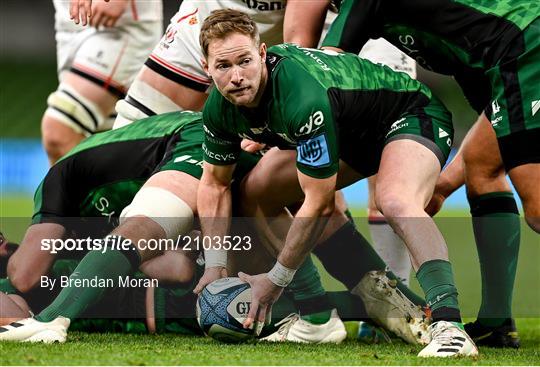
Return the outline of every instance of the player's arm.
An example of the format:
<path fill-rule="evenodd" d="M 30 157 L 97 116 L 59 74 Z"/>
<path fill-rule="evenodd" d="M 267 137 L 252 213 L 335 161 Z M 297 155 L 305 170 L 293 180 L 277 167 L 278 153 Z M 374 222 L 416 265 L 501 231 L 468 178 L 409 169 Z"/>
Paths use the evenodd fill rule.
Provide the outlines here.
<path fill-rule="evenodd" d="M 232 213 L 231 182 L 237 159 L 241 151 L 241 140 L 237 137 L 223 132 L 222 128 L 227 122 L 222 119 L 221 109 L 215 107 L 211 96 L 203 112 L 204 130 L 205 135 L 202 147 L 204 156 L 203 173 L 199 185 L 197 195 L 197 211 L 201 224 L 203 244 L 205 238 L 212 238 L 212 249 L 205 251 L 205 272 L 193 292 L 198 293 L 208 284 L 215 280 L 226 276 L 227 251 L 219 247 L 219 243 L 213 239 L 223 239 L 228 234 Z"/>
<path fill-rule="evenodd" d="M 251 327 L 255 321 L 263 322 L 270 310 L 272 305 L 279 297 L 282 291 L 292 280 L 297 269 L 314 246 L 335 206 L 335 194 L 337 173 L 339 168 L 339 155 L 337 147 L 337 138 L 333 116 L 326 90 L 308 73 L 297 65 L 284 61 L 281 65 L 278 88 L 283 87 L 279 102 L 283 107 L 282 113 L 288 138 L 295 140 L 297 145 L 297 161 L 298 179 L 305 196 L 304 202 L 297 213 L 288 231 L 284 247 L 278 256 L 278 260 L 270 272 L 251 276 L 240 272 L 239 277 L 249 283 L 252 290 L 252 305 L 243 327 Z"/>
<path fill-rule="evenodd" d="M 288 233 L 284 247 L 278 257 L 278 262 L 289 269 L 297 269 L 302 263 L 315 245 L 325 226 L 328 218 L 334 210 L 335 202 L 336 174 L 330 177 L 321 179 L 311 177 L 298 170 L 298 177 L 300 185 L 305 195 L 305 200 L 296 215 L 292 225 Z"/>
<path fill-rule="evenodd" d="M 330 0 L 314 0 L 307 2 L 304 0 L 288 0 L 284 20 L 284 42 L 297 44 L 303 47 L 317 47 L 320 39 L 327 11 L 330 4 Z"/>
<path fill-rule="evenodd" d="M 197 208 L 201 226 L 203 239 L 202 243 L 205 244 L 204 238 L 219 238 L 223 239 L 228 234 L 232 213 L 232 201 L 230 185 L 235 165 L 227 165 L 219 166 L 204 162 L 202 175 L 197 194 Z M 194 290 L 195 294 L 201 292 L 206 285 L 217 279 L 227 276 L 226 270 L 227 262 L 227 251 L 218 247 L 221 242 L 217 242 L 212 240 L 213 248 L 204 250 L 205 258 L 205 272 L 198 283 Z"/>

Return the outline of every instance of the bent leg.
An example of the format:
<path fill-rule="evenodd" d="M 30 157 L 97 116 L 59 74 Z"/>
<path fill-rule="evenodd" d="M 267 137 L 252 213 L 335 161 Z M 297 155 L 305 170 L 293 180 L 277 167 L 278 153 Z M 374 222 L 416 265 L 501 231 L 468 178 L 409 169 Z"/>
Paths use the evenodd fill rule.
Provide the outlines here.
<path fill-rule="evenodd" d="M 42 240 L 63 239 L 65 235 L 65 228 L 59 224 L 49 223 L 40 223 L 32 225 L 28 228 L 22 241 L 18 248 L 9 259 L 7 269 L 7 273 L 11 283 L 16 289 L 22 293 L 26 293 L 36 287 L 41 277 L 47 274 L 51 268 L 57 255 L 41 248 Z"/>
<path fill-rule="evenodd" d="M 423 210 L 430 199 L 441 168 L 439 160 L 432 150 L 416 141 L 405 139 L 400 139 L 389 142 L 383 150 L 378 176 L 376 195 L 377 206 L 385 216 L 396 232 L 403 240 L 407 246 L 411 256 L 413 266 L 416 271 L 419 282 L 426 295 L 426 301 L 432 309 L 433 320 L 461 321 L 451 265 L 448 260 L 448 251 L 444 238 L 430 216 Z"/>

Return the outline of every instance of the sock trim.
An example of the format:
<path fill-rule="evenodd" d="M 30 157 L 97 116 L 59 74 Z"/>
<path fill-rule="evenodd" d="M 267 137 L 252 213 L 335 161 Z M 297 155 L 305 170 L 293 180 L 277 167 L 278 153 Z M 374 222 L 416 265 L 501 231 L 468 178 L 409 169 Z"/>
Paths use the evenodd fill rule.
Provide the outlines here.
<path fill-rule="evenodd" d="M 484 194 L 473 198 L 469 198 L 470 212 L 473 217 L 478 217 L 498 213 L 511 213 L 519 215 L 519 211 L 515 200 L 512 193 L 504 192 L 498 192 L 494 193 Z"/>

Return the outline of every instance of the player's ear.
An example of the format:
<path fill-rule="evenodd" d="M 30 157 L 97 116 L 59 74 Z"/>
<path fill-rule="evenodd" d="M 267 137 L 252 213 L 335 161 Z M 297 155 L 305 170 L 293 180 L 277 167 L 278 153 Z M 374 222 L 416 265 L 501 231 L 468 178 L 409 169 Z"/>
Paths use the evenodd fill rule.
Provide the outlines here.
<path fill-rule="evenodd" d="M 205 58 L 202 58 L 202 63 L 204 72 L 210 77 L 211 76 L 209 72 L 209 69 L 208 64 Z"/>
<path fill-rule="evenodd" d="M 266 61 L 267 47 L 265 43 L 264 42 L 260 44 L 259 51 L 262 62 L 264 62 Z"/>

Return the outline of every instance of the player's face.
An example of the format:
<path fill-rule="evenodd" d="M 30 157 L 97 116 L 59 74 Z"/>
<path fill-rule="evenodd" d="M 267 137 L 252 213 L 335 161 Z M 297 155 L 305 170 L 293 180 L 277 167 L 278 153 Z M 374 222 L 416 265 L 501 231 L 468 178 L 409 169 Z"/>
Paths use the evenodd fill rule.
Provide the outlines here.
<path fill-rule="evenodd" d="M 207 62 L 205 68 L 214 81 L 216 87 L 223 96 L 232 103 L 236 105 L 248 107 L 255 107 L 257 106 L 264 91 L 266 72 L 265 62 L 266 54 L 266 47 L 263 43 L 258 47 L 253 39 L 246 35 L 235 33 L 223 39 L 219 39 L 211 41 L 208 47 L 208 53 Z"/>

